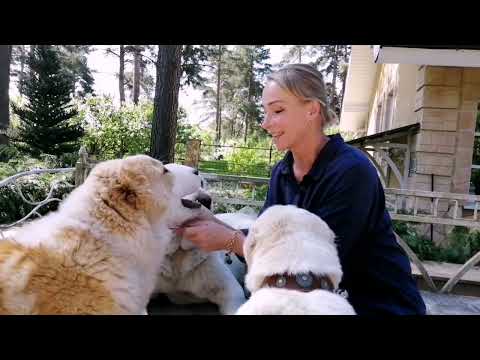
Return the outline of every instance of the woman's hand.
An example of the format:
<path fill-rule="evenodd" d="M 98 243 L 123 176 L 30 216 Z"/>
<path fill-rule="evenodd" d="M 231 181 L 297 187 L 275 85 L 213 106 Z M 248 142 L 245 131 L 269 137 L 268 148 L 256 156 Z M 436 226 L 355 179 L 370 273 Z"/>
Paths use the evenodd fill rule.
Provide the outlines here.
<path fill-rule="evenodd" d="M 236 231 L 226 224 L 217 219 L 194 219 L 183 224 L 176 230 L 176 234 L 185 238 L 193 243 L 201 249 L 208 252 L 222 250 L 226 249 L 229 241 L 234 236 Z M 238 236 L 233 251 L 242 256 L 243 254 L 243 244 L 244 236 L 242 235 Z"/>

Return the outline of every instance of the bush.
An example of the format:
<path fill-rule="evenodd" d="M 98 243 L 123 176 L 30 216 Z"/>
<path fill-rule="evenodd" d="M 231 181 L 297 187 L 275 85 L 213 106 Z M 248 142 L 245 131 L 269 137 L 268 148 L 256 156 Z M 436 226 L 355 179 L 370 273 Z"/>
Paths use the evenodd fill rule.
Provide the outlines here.
<path fill-rule="evenodd" d="M 153 103 L 142 103 L 138 105 L 127 105 L 117 108 L 113 105 L 112 99 L 107 98 L 89 98 L 81 108 L 79 115 L 84 123 L 86 134 L 82 140 L 89 153 L 97 156 L 99 160 L 106 160 L 110 159 L 121 158 L 127 155 L 140 154 L 145 154 L 149 152 L 153 109 Z"/>
<path fill-rule="evenodd" d="M 22 179 L 17 181 L 16 184 L 10 184 L 0 188 L 0 224 L 9 224 L 21 219 L 29 213 L 35 206 L 24 202 L 14 187 L 19 186 L 21 191 L 26 198 L 33 202 L 38 202 L 44 200 L 47 196 L 50 190 L 52 176 L 38 176 L 34 179 Z M 54 198 L 63 199 L 74 189 L 63 183 L 59 183 L 55 188 L 52 194 Z M 42 216 L 58 208 L 59 202 L 53 201 L 41 207 L 38 211 Z M 62 175 L 68 182 L 73 183 L 72 174 L 68 175 Z M 30 219 L 37 218 L 34 214 Z"/>
<path fill-rule="evenodd" d="M 480 251 L 480 231 L 470 231 L 466 228 L 456 226 L 448 236 L 448 247 L 440 247 L 427 238 L 419 236 L 414 226 L 409 223 L 398 221 L 393 221 L 395 231 L 410 247 L 415 254 L 423 261 L 429 261 L 446 262 L 458 264 L 463 264 Z"/>
<path fill-rule="evenodd" d="M 263 177 L 269 177 L 271 169 L 275 164 L 279 160 L 283 157 L 283 154 L 272 148 L 271 159 L 269 150 L 270 146 L 270 140 L 266 138 L 255 141 L 251 140 L 243 147 L 234 149 L 231 153 L 227 154 L 225 158 L 228 162 L 228 172 L 235 174 L 244 175 Z"/>
<path fill-rule="evenodd" d="M 24 202 L 16 190 L 16 186 L 19 186 L 21 191 L 27 199 L 33 202 L 37 202 L 45 199 L 49 192 L 51 185 L 54 180 L 62 180 L 72 184 L 74 183 L 73 172 L 65 174 L 50 174 L 34 175 L 18 179 L 15 183 L 0 187 L 0 223 L 4 224 L 11 223 L 20 219 L 27 215 L 34 207 Z M 44 169 L 48 168 L 61 167 L 63 160 L 56 157 L 46 155 L 40 160 L 25 156 L 21 156 L 10 159 L 8 162 L 0 163 L 0 181 L 21 172 L 37 169 Z M 62 183 L 53 191 L 53 196 L 62 199 L 74 189 Z M 58 206 L 58 202 L 52 202 L 39 209 L 39 213 L 43 215 L 50 211 L 55 210 Z"/>

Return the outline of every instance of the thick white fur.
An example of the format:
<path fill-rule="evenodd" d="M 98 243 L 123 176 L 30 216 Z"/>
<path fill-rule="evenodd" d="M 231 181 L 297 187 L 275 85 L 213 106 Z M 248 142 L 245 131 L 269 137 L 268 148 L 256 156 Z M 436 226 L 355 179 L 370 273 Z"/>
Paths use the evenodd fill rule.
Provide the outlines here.
<path fill-rule="evenodd" d="M 232 256 L 233 263 L 231 267 L 224 262 L 224 252 L 217 252 L 207 253 L 197 248 L 189 241 L 174 236 L 170 242 L 156 282 L 155 293 L 165 293 L 172 302 L 179 304 L 188 304 L 209 301 L 218 305 L 221 314 L 234 314 L 242 304 L 246 301 L 243 289 L 238 280 L 242 278 L 245 272 L 243 265 L 236 257 Z M 231 214 L 218 217 L 237 228 L 253 223 L 252 216 L 249 223 L 242 214 Z M 167 168 L 178 173 L 191 172 L 192 168 L 176 164 L 167 164 Z"/>
<path fill-rule="evenodd" d="M 248 267 L 248 272 L 246 276 L 246 286 L 252 293 L 250 299 L 238 309 L 237 315 L 269 314 L 274 315 L 300 314 L 325 315 L 351 315 L 355 313 L 352 307 L 344 297 L 324 290 L 316 290 L 306 293 L 294 290 L 262 287 L 262 283 L 267 276 L 284 273 L 296 274 L 303 272 L 311 272 L 317 275 L 328 275 L 336 289 L 342 277 L 342 272 L 335 244 L 335 235 L 324 221 L 314 214 L 291 205 L 277 205 L 269 208 L 260 216 L 250 229 L 248 236 L 244 244 L 244 252 Z"/>

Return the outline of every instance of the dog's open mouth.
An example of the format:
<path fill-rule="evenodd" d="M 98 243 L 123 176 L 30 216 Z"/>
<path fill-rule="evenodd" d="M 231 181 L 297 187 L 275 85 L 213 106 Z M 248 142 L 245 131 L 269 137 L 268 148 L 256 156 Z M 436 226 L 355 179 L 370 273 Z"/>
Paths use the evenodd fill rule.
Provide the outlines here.
<path fill-rule="evenodd" d="M 211 210 L 212 201 L 211 197 L 207 194 L 202 192 L 200 192 L 197 197 L 193 200 L 187 199 L 181 199 L 182 205 L 186 207 L 187 208 L 193 209 L 197 209 L 201 207 L 202 205 L 206 207 L 207 209 Z"/>

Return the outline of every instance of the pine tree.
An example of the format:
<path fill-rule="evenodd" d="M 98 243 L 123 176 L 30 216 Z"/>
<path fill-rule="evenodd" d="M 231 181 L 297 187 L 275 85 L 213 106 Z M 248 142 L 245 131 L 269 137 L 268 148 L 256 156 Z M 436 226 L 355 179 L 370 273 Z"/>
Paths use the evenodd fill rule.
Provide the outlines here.
<path fill-rule="evenodd" d="M 88 94 L 94 95 L 94 91 L 93 87 L 94 83 L 94 79 L 87 63 L 87 56 L 91 51 L 91 45 L 59 45 L 52 48 L 57 51 L 62 65 L 61 65 L 66 77 L 70 79 L 72 90 L 72 94 L 77 97 L 83 98 Z"/>
<path fill-rule="evenodd" d="M 12 64 L 10 75 L 17 78 L 17 88 L 20 95 L 23 95 L 23 80 L 25 75 L 26 67 L 26 61 L 28 58 L 28 54 L 27 49 L 25 45 L 12 45 L 12 53 L 11 66 Z"/>
<path fill-rule="evenodd" d="M 289 62 L 308 63 L 314 66 L 323 74 L 325 81 L 327 96 L 329 103 L 335 110 L 339 114 L 342 105 L 349 59 L 351 50 L 351 45 L 293 45 L 288 47 L 288 50 L 283 59 L 280 65 L 284 65 Z M 339 90 L 338 81 L 341 85 Z"/>
<path fill-rule="evenodd" d="M 203 103 L 212 111 L 207 114 L 208 117 L 215 115 L 215 143 L 220 143 L 222 136 L 222 123 L 224 107 L 227 106 L 225 96 L 225 88 L 227 88 L 230 80 L 236 71 L 232 68 L 231 55 L 231 51 L 224 45 L 212 45 L 208 50 L 208 56 L 209 64 L 206 65 L 207 80 L 207 85 L 200 88 L 203 90 Z"/>
<path fill-rule="evenodd" d="M 246 143 L 248 135 L 254 131 L 254 124 L 260 122 L 262 111 L 260 104 L 260 99 L 262 94 L 264 78 L 271 70 L 271 64 L 267 63 L 270 57 L 270 51 L 263 45 L 244 45 L 242 46 L 237 46 L 235 50 L 240 77 L 240 82 L 238 90 L 241 95 L 236 97 L 240 102 L 240 109 L 243 119 L 243 135 L 244 143 Z"/>
<path fill-rule="evenodd" d="M 318 68 L 323 74 L 326 79 L 331 77 L 331 81 L 326 81 L 327 92 L 328 100 L 339 116 L 342 104 L 344 88 L 345 86 L 348 63 L 351 50 L 351 46 L 347 45 L 314 45 L 311 50 L 311 54 L 316 57 L 312 64 Z M 337 81 L 341 81 L 341 89 L 339 90 L 337 85 Z"/>
<path fill-rule="evenodd" d="M 290 63 L 301 63 L 305 61 L 307 56 L 309 56 L 311 52 L 311 45 L 290 45 L 292 46 L 288 46 L 288 50 L 287 51 L 283 57 L 281 62 L 280 65 L 284 65 Z"/>
<path fill-rule="evenodd" d="M 14 112 L 20 119 L 19 133 L 16 139 L 20 148 L 34 156 L 39 157 L 42 153 L 56 155 L 73 152 L 79 149 L 78 140 L 83 134 L 83 129 L 79 124 L 75 124 L 70 120 L 78 113 L 71 104 L 71 97 L 72 87 L 71 78 L 65 76 L 65 72 L 57 50 L 48 45 L 37 45 L 32 49 L 28 60 L 29 72 L 24 84 L 24 89 L 27 100 L 25 107 L 12 106 Z"/>

